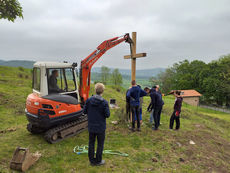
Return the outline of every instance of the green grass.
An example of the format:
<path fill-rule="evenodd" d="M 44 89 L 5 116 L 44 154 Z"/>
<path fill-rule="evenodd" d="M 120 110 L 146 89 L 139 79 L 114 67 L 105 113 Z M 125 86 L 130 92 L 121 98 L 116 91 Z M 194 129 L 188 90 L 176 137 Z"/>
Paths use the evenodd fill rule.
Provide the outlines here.
<path fill-rule="evenodd" d="M 223 113 L 203 108 L 194 107 L 183 103 L 181 118 L 181 129 L 178 131 L 170 131 L 168 128 L 169 121 L 173 106 L 174 99 L 171 95 L 163 98 L 165 102 L 161 118 L 162 124 L 159 131 L 152 131 L 148 123 L 149 119 L 149 113 L 145 111 L 150 100 L 149 96 L 144 98 L 142 131 L 133 133 L 128 130 L 128 124 L 120 123 L 114 126 L 110 121 L 122 119 L 124 115 L 122 110 L 125 106 L 125 89 L 117 91 L 117 87 L 107 86 L 103 96 L 108 100 L 111 98 L 117 99 L 120 110 L 111 110 L 111 116 L 107 121 L 107 125 L 105 145 L 105 149 L 118 150 L 129 154 L 129 157 L 123 157 L 111 155 L 103 155 L 107 165 L 99 167 L 93 167 L 89 165 L 88 159 L 86 154 L 77 155 L 72 152 L 75 145 L 87 145 L 88 141 L 88 132 L 86 131 L 74 137 L 65 140 L 56 144 L 49 144 L 43 139 L 42 135 L 32 135 L 26 129 L 27 120 L 24 114 L 25 102 L 27 96 L 31 91 L 31 83 L 30 70 L 24 69 L 5 67 L 0 67 L 0 131 L 4 131 L 0 136 L 0 172 L 12 172 L 9 168 L 9 163 L 14 151 L 17 146 L 25 147 L 29 147 L 32 152 L 38 151 L 43 155 L 35 165 L 30 168 L 28 172 L 55 172 L 59 173 L 78 172 L 96 172 L 169 172 L 228 172 L 230 169 L 230 115 Z M 189 143 L 192 139 L 196 144 L 191 146 Z M 158 159 L 153 163 L 152 158 Z M 11 129 L 15 129 L 15 131 L 8 131 Z M 184 159 L 183 163 L 180 158 Z"/>

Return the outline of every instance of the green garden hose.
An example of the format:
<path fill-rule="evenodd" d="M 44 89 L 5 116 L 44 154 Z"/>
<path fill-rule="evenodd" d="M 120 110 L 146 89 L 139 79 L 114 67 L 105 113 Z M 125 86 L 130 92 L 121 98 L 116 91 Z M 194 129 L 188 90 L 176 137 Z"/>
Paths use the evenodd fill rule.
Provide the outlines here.
<path fill-rule="evenodd" d="M 86 145 L 84 146 L 75 146 L 73 150 L 73 152 L 79 155 L 84 153 L 88 153 L 88 146 Z M 128 157 L 128 154 L 117 151 L 108 150 L 104 150 L 103 153 L 104 154 L 119 155 L 119 156 Z"/>

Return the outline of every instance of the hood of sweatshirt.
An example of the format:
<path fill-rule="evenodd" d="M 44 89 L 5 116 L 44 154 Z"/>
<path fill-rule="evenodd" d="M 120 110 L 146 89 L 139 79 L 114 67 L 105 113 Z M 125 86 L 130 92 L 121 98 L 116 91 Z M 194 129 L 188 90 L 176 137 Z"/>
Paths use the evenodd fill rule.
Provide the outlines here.
<path fill-rule="evenodd" d="M 95 95 L 91 97 L 90 101 L 91 105 L 96 106 L 100 105 L 100 103 L 101 105 L 104 100 L 100 95 Z"/>

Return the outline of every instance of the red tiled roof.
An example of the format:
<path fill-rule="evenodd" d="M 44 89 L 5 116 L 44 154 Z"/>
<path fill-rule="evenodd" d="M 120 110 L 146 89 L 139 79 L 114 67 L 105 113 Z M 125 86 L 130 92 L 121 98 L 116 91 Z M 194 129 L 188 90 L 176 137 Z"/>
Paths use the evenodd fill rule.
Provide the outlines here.
<path fill-rule="evenodd" d="M 195 90 L 180 90 L 181 92 L 181 96 L 184 97 L 199 97 L 203 95 L 201 94 Z"/>

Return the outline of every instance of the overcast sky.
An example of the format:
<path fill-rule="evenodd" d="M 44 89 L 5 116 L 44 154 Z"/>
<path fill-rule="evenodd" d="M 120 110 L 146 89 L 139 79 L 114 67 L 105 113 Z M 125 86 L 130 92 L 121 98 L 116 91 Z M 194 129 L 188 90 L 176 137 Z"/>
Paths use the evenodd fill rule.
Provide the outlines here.
<path fill-rule="evenodd" d="M 222 55 L 230 54 L 230 0 L 64 0 L 19 0 L 23 8 L 24 19 L 17 19 L 14 23 L 1 19 L 0 22 L 0 59 L 9 60 L 61 61 L 79 62 L 92 52 L 102 41 L 116 36 L 120 36 L 126 33 L 137 32 L 137 53 L 147 52 L 147 57 L 137 60 L 137 68 L 141 69 L 170 66 L 174 63 L 185 59 L 192 60 L 198 59 L 207 62 L 217 59 Z M 108 51 L 94 66 L 106 66 L 118 68 L 130 68 L 130 60 L 124 60 L 122 56 L 130 54 L 129 45 L 125 43 L 121 44 Z"/>

